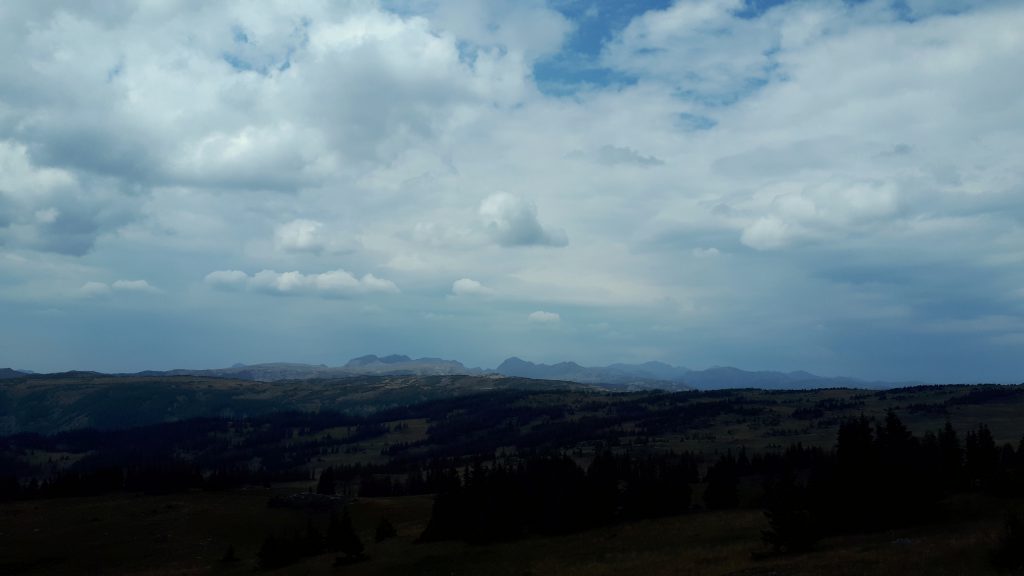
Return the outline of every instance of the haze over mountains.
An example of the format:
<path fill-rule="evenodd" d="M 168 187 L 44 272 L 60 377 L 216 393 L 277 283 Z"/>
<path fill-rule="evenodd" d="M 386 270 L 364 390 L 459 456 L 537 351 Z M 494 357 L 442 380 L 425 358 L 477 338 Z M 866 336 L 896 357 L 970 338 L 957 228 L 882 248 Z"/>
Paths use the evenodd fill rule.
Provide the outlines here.
<path fill-rule="evenodd" d="M 904 384 L 865 381 L 844 377 L 824 377 L 805 372 L 748 371 L 730 367 L 714 367 L 703 370 L 693 370 L 660 362 L 648 362 L 640 364 L 617 363 L 601 367 L 585 367 L 573 362 L 562 362 L 555 364 L 536 364 L 513 357 L 506 360 L 495 370 L 502 375 L 569 381 L 584 383 L 620 385 L 639 389 L 658 388 L 667 390 L 756 388 L 769 389 L 801 389 L 842 387 L 859 388 L 886 388 Z"/>
<path fill-rule="evenodd" d="M 320 378 L 341 378 L 353 376 L 376 375 L 482 375 L 489 372 L 476 368 L 470 368 L 457 361 L 434 358 L 425 358 L 413 359 L 404 355 L 389 355 L 381 357 L 374 355 L 367 355 L 352 359 L 343 366 L 331 367 L 323 364 L 279 363 L 265 363 L 249 365 L 236 364 L 228 368 L 214 369 L 180 369 L 165 371 L 143 371 L 140 375 L 157 375 L 164 376 L 183 375 L 230 378 L 259 381 L 298 380 Z"/>
<path fill-rule="evenodd" d="M 805 372 L 749 371 L 731 367 L 714 367 L 702 370 L 694 370 L 661 362 L 648 362 L 636 364 L 616 363 L 605 366 L 585 366 L 569 361 L 552 364 L 535 363 L 511 356 L 493 369 L 468 367 L 456 360 L 429 357 L 417 358 L 396 354 L 381 356 L 371 354 L 354 358 L 342 366 L 287 363 L 236 364 L 228 368 L 212 369 L 180 369 L 165 371 L 145 371 L 137 374 L 147 376 L 171 376 L 180 375 L 228 378 L 266 382 L 289 380 L 324 379 L 371 375 L 390 376 L 493 375 L 572 382 L 604 386 L 619 390 L 661 389 L 665 390 L 754 388 L 773 389 L 803 389 L 845 387 L 878 389 L 904 385 L 908 383 L 871 382 L 845 377 L 825 377 Z"/>
<path fill-rule="evenodd" d="M 200 417 L 239 417 L 291 410 L 318 412 L 323 410 L 362 414 L 428 401 L 504 389 L 593 392 L 615 392 L 653 390 L 674 391 L 755 388 L 768 390 L 830 388 L 889 388 L 900 384 L 873 383 L 847 378 L 827 378 L 804 372 L 747 371 L 728 367 L 693 370 L 660 362 L 589 367 L 568 361 L 551 364 L 534 363 L 512 356 L 493 369 L 467 367 L 458 361 L 438 358 L 413 358 L 403 355 L 365 355 L 337 367 L 295 363 L 236 364 L 232 367 L 208 370 L 145 371 L 134 374 L 106 374 L 82 371 L 47 374 L 34 374 L 8 368 L 0 369 L 0 435 L 22 432 L 50 433 L 85 427 L 118 428 Z"/>

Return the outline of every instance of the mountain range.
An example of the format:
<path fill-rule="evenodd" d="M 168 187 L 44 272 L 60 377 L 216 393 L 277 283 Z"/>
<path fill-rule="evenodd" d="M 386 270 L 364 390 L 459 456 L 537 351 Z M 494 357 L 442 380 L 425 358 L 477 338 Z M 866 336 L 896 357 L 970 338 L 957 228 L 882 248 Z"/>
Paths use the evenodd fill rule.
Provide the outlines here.
<path fill-rule="evenodd" d="M 714 367 L 702 370 L 693 370 L 660 362 L 648 362 L 640 364 L 618 363 L 600 367 L 585 367 L 573 362 L 562 362 L 555 364 L 537 364 L 513 357 L 504 361 L 495 371 L 503 375 L 578 382 L 583 383 L 620 385 L 631 389 L 700 390 L 751 388 L 768 389 L 863 388 L 882 389 L 907 385 L 911 383 L 870 382 L 846 377 L 823 377 L 804 371 L 787 372 L 767 371 L 748 371 L 730 367 Z"/>
<path fill-rule="evenodd" d="M 120 428 L 204 416 L 244 417 L 284 410 L 313 411 L 328 410 L 359 414 L 435 400 L 504 389 L 515 390 L 610 391 L 659 390 L 671 391 L 752 388 L 773 390 L 827 388 L 887 388 L 903 385 L 861 381 L 849 378 L 827 378 L 804 372 L 747 371 L 724 366 L 699 371 L 658 362 L 587 367 L 573 362 L 540 364 L 513 357 L 503 361 L 494 371 L 467 367 L 458 361 L 435 358 L 413 358 L 402 355 L 368 355 L 352 359 L 343 366 L 282 363 L 244 365 L 208 370 L 147 371 L 134 374 L 108 374 L 80 371 L 41 375 L 8 368 L 0 369 L 0 435 L 27 432 L 49 433 L 85 427 Z"/>
<path fill-rule="evenodd" d="M 321 364 L 317 365 L 296 363 L 265 363 L 249 365 L 236 364 L 228 368 L 212 369 L 180 369 L 165 371 L 144 371 L 137 374 L 143 376 L 196 376 L 229 378 L 267 382 L 291 380 L 325 379 L 372 375 L 403 376 L 460 375 L 478 375 L 493 374 L 494 372 L 464 366 L 461 362 L 436 358 L 423 358 L 413 359 L 404 355 L 391 355 L 380 357 L 373 355 L 367 355 L 350 360 L 343 366 L 332 367 Z"/>
<path fill-rule="evenodd" d="M 569 361 L 552 364 L 533 363 L 516 357 L 510 357 L 492 370 L 468 367 L 458 361 L 432 357 L 414 358 L 404 355 L 393 354 L 384 356 L 367 355 L 354 358 L 342 366 L 336 366 L 290 363 L 237 364 L 228 368 L 203 370 L 185 369 L 165 371 L 145 371 L 137 374 L 144 376 L 169 376 L 180 375 L 228 378 L 266 382 L 289 380 L 323 379 L 373 375 L 387 376 L 494 375 L 573 382 L 600 386 L 615 390 L 634 390 L 657 389 L 672 391 L 695 389 L 702 390 L 748 388 L 775 389 L 854 388 L 883 389 L 907 385 L 912 383 L 871 382 L 847 377 L 824 377 L 807 372 L 749 371 L 731 367 L 714 367 L 702 370 L 694 370 L 661 362 L 648 362 L 636 364 L 619 363 L 590 367 Z"/>

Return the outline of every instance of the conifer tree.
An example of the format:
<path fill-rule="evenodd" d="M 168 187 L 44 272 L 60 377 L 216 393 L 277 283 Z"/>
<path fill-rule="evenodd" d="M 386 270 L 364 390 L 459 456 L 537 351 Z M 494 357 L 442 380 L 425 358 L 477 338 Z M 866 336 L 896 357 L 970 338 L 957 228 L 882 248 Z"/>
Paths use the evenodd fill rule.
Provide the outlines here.
<path fill-rule="evenodd" d="M 326 495 L 336 495 L 335 484 L 335 475 L 333 467 L 326 467 L 321 473 L 317 484 L 316 491 L 317 494 Z"/>
<path fill-rule="evenodd" d="M 738 504 L 738 477 L 735 459 L 730 455 L 725 455 L 713 466 L 708 471 L 706 477 L 707 485 L 704 495 L 704 500 L 707 507 L 713 509 L 732 508 Z"/>
<path fill-rule="evenodd" d="M 763 540 L 772 546 L 776 552 L 796 553 L 811 549 L 818 539 L 819 529 L 815 521 L 813 511 L 810 509 L 805 489 L 796 485 L 792 472 L 786 470 L 780 480 L 770 487 L 767 497 L 768 505 L 765 514 L 769 522 L 769 529 L 761 532 Z"/>
<path fill-rule="evenodd" d="M 997 471 L 998 463 L 998 450 L 990 430 L 985 424 L 980 424 L 976 430 L 968 432 L 965 442 L 966 471 L 974 487 L 987 488 Z"/>
<path fill-rule="evenodd" d="M 1017 570 L 1024 569 L 1024 520 L 1019 514 L 1011 513 L 1006 518 L 1003 529 L 995 548 L 992 552 L 991 557 L 992 562 L 996 567 L 1007 570 Z"/>
<path fill-rule="evenodd" d="M 336 514 L 332 514 L 331 521 L 328 529 L 327 544 L 329 550 L 341 552 L 350 558 L 357 558 L 362 556 L 364 551 L 364 545 L 354 530 L 348 508 L 344 508 L 340 521 Z"/>
<path fill-rule="evenodd" d="M 375 541 L 379 543 L 383 541 L 397 536 L 397 531 L 392 523 L 386 517 L 381 519 L 376 528 L 375 533 Z"/>
<path fill-rule="evenodd" d="M 963 462 L 964 458 L 963 451 L 957 432 L 951 423 L 947 420 L 944 427 L 937 434 L 941 461 L 941 471 L 946 489 L 956 489 L 961 487 L 963 483 Z"/>

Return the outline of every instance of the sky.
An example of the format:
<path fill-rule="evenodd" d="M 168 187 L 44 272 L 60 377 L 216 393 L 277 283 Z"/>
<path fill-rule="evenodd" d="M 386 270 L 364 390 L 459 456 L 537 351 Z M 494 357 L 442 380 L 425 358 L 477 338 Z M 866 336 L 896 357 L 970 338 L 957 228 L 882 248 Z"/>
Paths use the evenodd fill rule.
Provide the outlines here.
<path fill-rule="evenodd" d="M 658 0 L 457 0 L 207 2 L 188 0 L 26 0 L 0 3 L 0 365 L 37 371 L 202 368 L 275 361 L 338 364 L 367 353 L 442 357 L 490 368 L 512 355 L 539 362 L 572 360 L 589 365 L 657 360 L 698 369 L 718 365 L 924 382 L 1024 382 L 1024 2 L 991 0 Z"/>

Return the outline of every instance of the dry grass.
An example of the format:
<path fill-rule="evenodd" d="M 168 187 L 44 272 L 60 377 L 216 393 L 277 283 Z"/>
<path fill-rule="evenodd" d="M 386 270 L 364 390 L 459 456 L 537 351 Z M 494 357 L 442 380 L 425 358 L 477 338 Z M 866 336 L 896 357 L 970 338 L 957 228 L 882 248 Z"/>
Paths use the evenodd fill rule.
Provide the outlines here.
<path fill-rule="evenodd" d="M 340 569 L 332 566 L 334 555 L 322 555 L 273 573 L 278 574 L 438 575 L 479 574 L 518 576 L 641 574 L 645 576 L 694 575 L 724 576 L 811 575 L 847 576 L 882 574 L 972 575 L 990 573 L 986 560 L 1007 503 L 974 497 L 954 500 L 951 514 L 959 521 L 881 533 L 831 538 L 821 542 L 815 552 L 799 556 L 770 556 L 754 559 L 766 551 L 758 534 L 767 525 L 759 510 L 694 513 L 678 517 L 621 524 L 575 534 L 484 545 L 451 542 L 415 544 L 430 514 L 431 497 L 365 498 L 352 505 L 353 520 L 366 545 L 369 560 Z M 255 489 L 220 494 L 198 493 L 168 496 L 117 496 L 0 504 L 0 574 L 252 574 L 257 552 L 266 534 L 302 531 L 308 518 L 326 526 L 327 514 L 266 507 L 271 490 Z M 373 527 L 385 516 L 397 527 L 398 538 L 374 544 Z M 219 561 L 228 545 L 233 545 L 240 562 L 225 564 Z"/>

